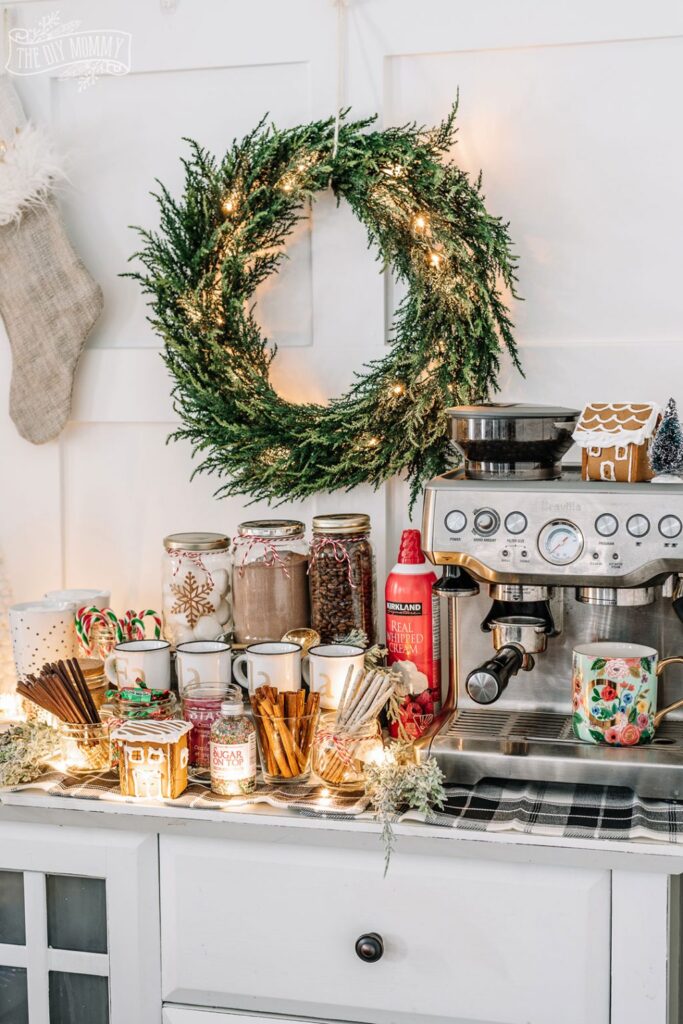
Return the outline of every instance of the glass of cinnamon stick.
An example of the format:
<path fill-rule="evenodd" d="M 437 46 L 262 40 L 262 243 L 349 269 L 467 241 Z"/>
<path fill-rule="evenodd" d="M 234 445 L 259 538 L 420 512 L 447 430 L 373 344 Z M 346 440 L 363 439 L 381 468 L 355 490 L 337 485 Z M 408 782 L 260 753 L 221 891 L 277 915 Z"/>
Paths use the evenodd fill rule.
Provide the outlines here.
<path fill-rule="evenodd" d="M 282 784 L 306 782 L 310 777 L 312 746 L 318 723 L 320 694 L 302 691 L 280 692 L 274 687 L 261 686 L 250 696 L 263 777 L 266 783 Z"/>

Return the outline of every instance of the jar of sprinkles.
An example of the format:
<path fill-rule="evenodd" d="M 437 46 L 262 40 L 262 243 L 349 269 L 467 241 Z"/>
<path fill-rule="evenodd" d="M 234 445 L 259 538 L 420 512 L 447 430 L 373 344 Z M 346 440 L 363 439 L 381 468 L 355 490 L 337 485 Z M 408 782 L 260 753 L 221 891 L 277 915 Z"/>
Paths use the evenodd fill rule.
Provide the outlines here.
<path fill-rule="evenodd" d="M 370 518 L 367 514 L 345 514 L 320 515 L 313 518 L 313 537 L 311 549 L 309 577 L 311 602 L 311 627 L 320 634 L 322 644 L 338 641 L 354 630 L 361 630 L 366 634 L 369 645 L 374 645 L 377 637 L 375 560 L 370 538 Z"/>

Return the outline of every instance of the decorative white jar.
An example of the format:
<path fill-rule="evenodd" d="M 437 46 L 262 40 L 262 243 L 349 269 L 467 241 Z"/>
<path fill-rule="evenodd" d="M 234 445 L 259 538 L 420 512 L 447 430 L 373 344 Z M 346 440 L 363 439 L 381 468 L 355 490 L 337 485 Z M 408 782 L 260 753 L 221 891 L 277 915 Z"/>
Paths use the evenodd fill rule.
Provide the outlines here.
<path fill-rule="evenodd" d="M 216 640 L 232 632 L 231 573 L 230 538 L 219 533 L 173 533 L 164 539 L 163 584 L 162 606 L 164 635 L 173 645 L 194 640 Z"/>

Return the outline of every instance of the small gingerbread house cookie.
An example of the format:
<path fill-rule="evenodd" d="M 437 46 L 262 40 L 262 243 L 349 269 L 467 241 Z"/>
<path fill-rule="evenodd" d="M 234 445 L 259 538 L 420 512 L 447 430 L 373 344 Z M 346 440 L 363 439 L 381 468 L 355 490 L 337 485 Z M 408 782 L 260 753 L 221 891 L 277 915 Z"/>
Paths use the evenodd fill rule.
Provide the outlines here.
<path fill-rule="evenodd" d="M 648 459 L 648 450 L 659 419 L 660 410 L 656 402 L 639 403 L 591 403 L 584 408 L 573 434 L 573 439 L 582 449 L 582 478 L 588 480 L 627 482 L 650 481 L 652 474 Z"/>
<path fill-rule="evenodd" d="M 125 796 L 174 799 L 182 793 L 187 786 L 188 747 L 187 734 L 193 726 L 188 722 L 176 720 L 130 720 L 122 723 L 112 730 L 111 739 L 120 745 L 119 764 L 120 793 Z"/>

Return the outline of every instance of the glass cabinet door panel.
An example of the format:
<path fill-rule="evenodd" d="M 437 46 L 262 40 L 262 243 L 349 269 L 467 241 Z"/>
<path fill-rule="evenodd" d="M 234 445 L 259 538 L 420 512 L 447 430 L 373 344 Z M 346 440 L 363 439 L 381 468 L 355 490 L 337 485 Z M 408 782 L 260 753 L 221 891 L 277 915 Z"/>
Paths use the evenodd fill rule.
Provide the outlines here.
<path fill-rule="evenodd" d="M 29 1024 L 26 968 L 0 966 L 0 1024 Z"/>
<path fill-rule="evenodd" d="M 109 1024 L 108 978 L 104 977 L 64 972 L 49 971 L 49 990 L 50 1024 L 75 1024 L 79 1022 L 90 1024 Z"/>
<path fill-rule="evenodd" d="M 48 943 L 51 948 L 97 953 L 107 953 L 106 891 L 105 880 L 75 876 L 47 875 L 46 882 L 48 931 Z"/>
<path fill-rule="evenodd" d="M 15 871 L 0 871 L 0 944 L 25 945 L 24 883 L 23 873 Z"/>

